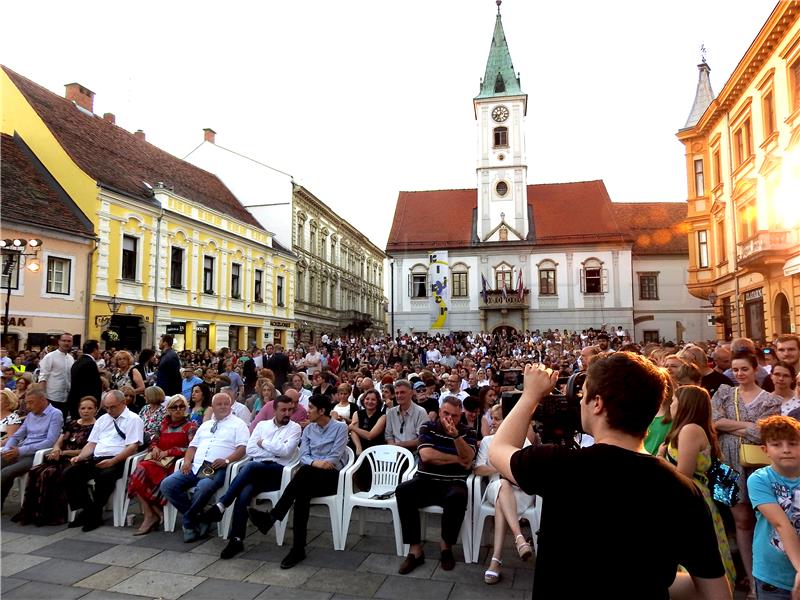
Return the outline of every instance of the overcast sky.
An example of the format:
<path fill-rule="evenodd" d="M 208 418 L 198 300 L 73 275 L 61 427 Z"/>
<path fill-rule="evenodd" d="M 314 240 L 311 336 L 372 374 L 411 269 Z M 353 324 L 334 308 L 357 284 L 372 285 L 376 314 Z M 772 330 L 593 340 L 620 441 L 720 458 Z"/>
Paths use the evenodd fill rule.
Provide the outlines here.
<path fill-rule="evenodd" d="M 284 170 L 384 249 L 399 191 L 475 187 L 476 129 L 472 104 L 485 69 L 497 8 L 493 0 L 407 0 L 400 2 L 350 0 L 216 1 L 63 2 L 18 0 L 4 5 L 5 28 L 0 39 L 0 62 L 63 96 L 65 83 L 76 81 L 95 91 L 94 113 L 114 112 L 121 127 L 144 130 L 149 141 L 182 158 L 201 142 L 204 126 L 217 130 L 217 143 Z M 774 7 L 774 0 L 673 0 L 665 2 L 575 0 L 571 2 L 505 0 L 501 8 L 512 59 L 529 99 L 526 124 L 528 183 L 541 183 L 603 179 L 613 201 L 686 200 L 683 148 L 674 135 L 686 122 L 694 97 L 701 43 L 706 46 L 713 90 L 718 93 Z"/>

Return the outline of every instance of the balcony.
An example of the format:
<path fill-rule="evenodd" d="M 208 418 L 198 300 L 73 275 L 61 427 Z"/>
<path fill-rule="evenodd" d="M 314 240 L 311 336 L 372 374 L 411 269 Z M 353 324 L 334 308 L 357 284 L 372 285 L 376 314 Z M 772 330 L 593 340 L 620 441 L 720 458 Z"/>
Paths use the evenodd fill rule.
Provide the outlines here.
<path fill-rule="evenodd" d="M 502 290 L 487 290 L 485 303 L 483 294 L 479 294 L 480 300 L 479 308 L 487 310 L 514 309 L 520 309 L 529 307 L 529 296 L 530 290 L 524 289 L 522 298 L 519 297 L 518 291 L 508 291 L 504 297 Z"/>
<path fill-rule="evenodd" d="M 341 328 L 358 331 L 363 331 L 373 325 L 372 318 L 370 314 L 354 310 L 347 310 L 342 312 L 341 317 Z"/>
<path fill-rule="evenodd" d="M 788 251 L 798 243 L 797 230 L 788 231 L 759 231 L 755 236 L 744 242 L 737 244 L 737 254 L 738 262 L 741 266 L 756 267 L 762 266 L 767 267 L 774 264 L 782 264 L 786 260 Z"/>

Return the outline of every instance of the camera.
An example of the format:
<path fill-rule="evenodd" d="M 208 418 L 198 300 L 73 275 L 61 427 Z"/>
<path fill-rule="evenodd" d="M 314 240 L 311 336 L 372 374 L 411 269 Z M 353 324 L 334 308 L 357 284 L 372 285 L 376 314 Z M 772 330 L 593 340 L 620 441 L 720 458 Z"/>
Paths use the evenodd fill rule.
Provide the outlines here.
<path fill-rule="evenodd" d="M 582 432 L 580 413 L 580 403 L 583 397 L 583 387 L 586 377 L 586 372 L 577 372 L 568 377 L 560 377 L 551 393 L 541 399 L 531 419 L 536 422 L 535 428 L 539 434 L 543 443 L 549 443 L 562 445 L 575 446 L 575 435 Z M 508 415 L 521 396 L 521 391 L 503 392 L 501 399 L 503 415 Z"/>
<path fill-rule="evenodd" d="M 522 384 L 524 380 L 524 374 L 522 369 L 516 368 L 518 369 L 505 369 L 499 371 L 499 382 L 502 387 L 516 387 Z"/>

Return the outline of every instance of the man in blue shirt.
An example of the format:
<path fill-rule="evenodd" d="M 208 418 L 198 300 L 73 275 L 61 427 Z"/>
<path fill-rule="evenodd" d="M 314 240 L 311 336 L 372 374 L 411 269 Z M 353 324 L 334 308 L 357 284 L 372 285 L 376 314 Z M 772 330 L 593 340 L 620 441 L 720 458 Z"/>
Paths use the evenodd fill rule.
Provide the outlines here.
<path fill-rule="evenodd" d="M 338 486 L 339 472 L 345 465 L 347 457 L 348 426 L 343 422 L 331 419 L 330 415 L 332 404 L 327 396 L 316 394 L 309 399 L 308 414 L 309 425 L 303 430 L 300 445 L 300 461 L 302 465 L 284 491 L 279 500 L 270 512 L 262 512 L 251 508 L 249 512 L 250 518 L 262 533 L 267 533 L 274 523 L 285 518 L 290 508 L 294 505 L 293 518 L 294 539 L 292 548 L 280 565 L 283 569 L 291 568 L 306 558 L 305 551 L 310 504 L 312 498 L 336 494 Z"/>
<path fill-rule="evenodd" d="M 182 382 L 182 394 L 187 400 L 191 400 L 191 393 L 194 386 L 203 382 L 201 378 L 197 376 L 192 368 L 188 367 L 181 368 Z"/>
<path fill-rule="evenodd" d="M 22 425 L 8 440 L 3 448 L 1 459 L 3 468 L 0 472 L 2 495 L 2 504 L 5 501 L 14 479 L 26 473 L 31 469 L 35 453 L 39 450 L 52 447 L 61 433 L 63 425 L 63 416 L 61 411 L 51 406 L 46 397 L 45 389 L 39 384 L 34 384 L 27 390 L 26 401 L 29 412 Z"/>

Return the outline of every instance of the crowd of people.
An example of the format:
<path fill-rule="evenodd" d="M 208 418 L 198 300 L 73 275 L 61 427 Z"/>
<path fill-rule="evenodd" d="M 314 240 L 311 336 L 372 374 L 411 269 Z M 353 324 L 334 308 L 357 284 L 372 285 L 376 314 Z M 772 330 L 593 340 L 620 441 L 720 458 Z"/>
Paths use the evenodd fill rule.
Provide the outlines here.
<path fill-rule="evenodd" d="M 734 585 L 744 586 L 752 597 L 789 597 L 800 592 L 800 422 L 800 339 L 794 335 L 777 336 L 767 345 L 740 338 L 725 342 L 635 344 L 621 327 L 607 331 L 605 326 L 583 331 L 531 331 L 520 334 L 397 335 L 393 338 L 323 338 L 285 351 L 279 344 L 243 351 L 176 352 L 171 335 L 161 336 L 158 350 L 104 349 L 92 339 L 77 350 L 66 332 L 51 351 L 1 353 L 0 421 L 3 503 L 15 479 L 27 473 L 24 500 L 15 520 L 39 525 L 68 523 L 89 532 L 102 524 L 104 508 L 129 456 L 146 451 L 131 475 L 126 491 L 141 506 L 142 520 L 134 534 L 145 535 L 161 526 L 167 502 L 183 514 L 183 540 L 198 541 L 233 506 L 229 538 L 220 556 L 228 560 L 241 552 L 248 519 L 265 534 L 293 509 L 293 545 L 280 566 L 289 569 L 305 559 L 306 530 L 311 499 L 335 493 L 350 450 L 356 458 L 374 447 L 399 446 L 416 454 L 413 476 L 394 490 L 408 554 L 398 571 L 406 575 L 424 563 L 419 508 L 442 507 L 440 559 L 443 570 L 454 568 L 453 550 L 465 517 L 470 473 L 489 478 L 482 497 L 495 507 L 495 531 L 484 579 L 489 586 L 501 580 L 504 539 L 510 531 L 517 554 L 526 561 L 536 550 L 535 598 L 565 597 L 604 589 L 613 597 L 729 597 Z M 531 418 L 541 400 L 573 373 L 586 372 L 575 444 L 543 444 L 537 422 Z M 720 461 L 738 472 L 738 501 L 730 507 L 715 502 L 709 468 Z M 284 466 L 297 463 L 299 468 L 268 512 L 250 503 L 258 493 L 280 489 Z M 535 541 L 524 534 L 519 520 L 538 496 L 543 499 L 542 522 Z M 640 552 L 641 536 L 661 521 L 676 531 Z M 587 564 L 590 575 L 567 582 L 558 578 L 563 562 Z M 761 446 L 767 454 L 761 464 L 743 463 L 740 453 L 745 445 Z M 224 494 L 212 501 L 231 466 L 246 458 Z M 621 580 L 611 574 L 620 555 L 630 560 Z M 356 472 L 357 485 L 369 490 L 369 470 Z M 37 450 L 49 449 L 41 465 L 32 466 Z M 579 515 L 592 505 L 590 523 Z M 504 375 L 519 372 L 519 385 Z M 512 410 L 502 399 L 518 398 Z"/>

